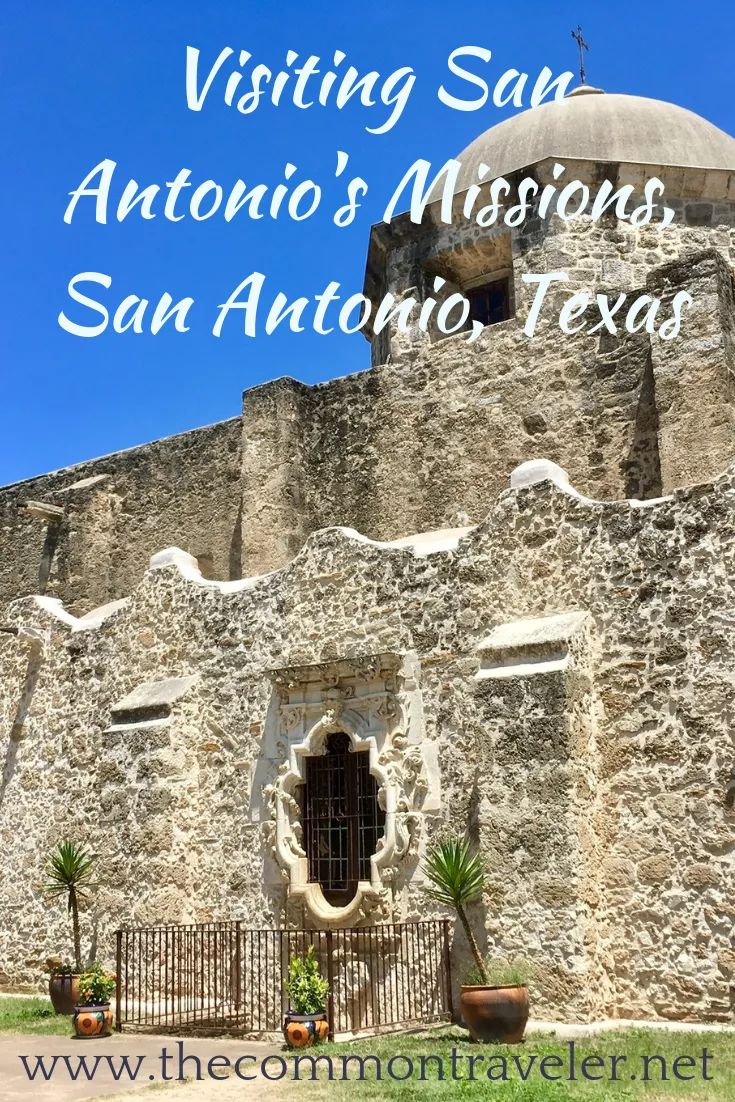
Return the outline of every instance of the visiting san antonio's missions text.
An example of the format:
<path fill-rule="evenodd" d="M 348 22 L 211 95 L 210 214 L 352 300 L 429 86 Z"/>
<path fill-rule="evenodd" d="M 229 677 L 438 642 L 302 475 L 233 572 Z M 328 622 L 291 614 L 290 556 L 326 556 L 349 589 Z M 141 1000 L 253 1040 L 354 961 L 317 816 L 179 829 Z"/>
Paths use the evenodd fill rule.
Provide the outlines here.
<path fill-rule="evenodd" d="M 382 222 L 390 226 L 404 197 L 410 206 L 404 218 L 417 226 L 431 220 L 447 226 L 459 221 L 493 234 L 556 216 L 564 222 L 605 220 L 613 215 L 637 227 L 655 223 L 665 230 L 676 216 L 673 207 L 660 205 L 666 187 L 657 175 L 645 180 L 637 200 L 637 184 L 603 179 L 594 190 L 582 179 L 567 177 L 565 165 L 555 161 L 545 183 L 537 175 L 493 175 L 496 165 L 451 159 L 437 170 L 421 158 L 407 169 L 385 207 Z M 258 271 L 247 274 L 234 288 L 226 288 L 210 322 L 212 335 L 220 338 L 227 325 L 237 324 L 246 337 L 270 335 L 282 324 L 299 333 L 310 327 L 317 334 L 366 332 L 369 337 L 379 336 L 394 322 L 402 332 L 434 332 L 436 338 L 460 332 L 469 343 L 476 341 L 487 321 L 487 308 L 478 310 L 466 288 L 436 271 L 425 294 L 414 287 L 384 292 L 378 300 L 363 293 L 345 293 L 340 283 L 332 280 L 319 292 L 290 299 Z M 321 208 L 323 188 L 312 179 L 301 179 L 296 165 L 287 162 L 280 183 L 192 181 L 190 169 L 184 167 L 165 184 L 120 180 L 117 163 L 108 157 L 94 166 L 71 193 L 63 219 L 71 225 L 79 207 L 93 205 L 96 222 L 164 219 L 174 223 L 186 220 L 289 218 L 299 223 L 313 216 Z M 377 134 L 385 133 L 401 117 L 416 76 L 407 66 L 382 79 L 376 71 L 361 76 L 353 66 L 339 72 L 346 55 L 337 50 L 331 71 L 320 73 L 320 58 L 312 56 L 295 67 L 299 55 L 289 50 L 285 68 L 276 74 L 263 64 L 253 66 L 245 92 L 240 89 L 251 55 L 243 50 L 233 67 L 234 50 L 226 46 L 205 74 L 201 74 L 199 51 L 189 46 L 186 57 L 186 93 L 188 109 L 199 112 L 227 63 L 232 67 L 224 87 L 224 103 L 246 115 L 257 109 L 268 86 L 272 106 L 278 106 L 290 81 L 292 101 L 303 110 L 316 104 L 307 98 L 309 82 L 319 75 L 318 104 L 342 109 L 356 93 L 363 107 L 390 106 L 390 114 L 381 126 L 366 128 Z M 570 274 L 562 270 L 522 274 L 533 295 L 523 324 L 525 336 L 533 337 L 543 309 L 552 311 L 561 332 L 657 333 L 664 341 L 676 337 L 693 297 L 681 288 L 668 304 L 645 292 L 633 297 L 622 291 L 612 296 L 585 288 L 563 292 Z M 67 285 L 69 305 L 58 314 L 60 327 L 76 336 L 91 338 L 108 331 L 158 334 L 165 326 L 183 334 L 191 330 L 199 309 L 193 297 L 119 291 L 111 275 L 103 271 L 76 272 Z M 492 52 L 481 47 L 459 47 L 447 59 L 450 72 L 480 92 L 469 98 L 457 97 L 440 85 L 438 99 L 456 110 L 476 110 L 487 102 L 490 90 L 485 78 L 463 65 L 466 57 L 487 66 Z M 366 179 L 349 175 L 349 154 L 341 149 L 336 153 L 335 178 L 346 180 L 345 202 L 332 213 L 335 226 L 351 225 L 369 188 Z M 509 68 L 494 85 L 493 104 L 523 106 L 527 74 Z M 539 74 L 529 98 L 534 109 L 550 94 L 562 101 L 573 74 L 567 72 L 552 80 L 548 66 Z"/>

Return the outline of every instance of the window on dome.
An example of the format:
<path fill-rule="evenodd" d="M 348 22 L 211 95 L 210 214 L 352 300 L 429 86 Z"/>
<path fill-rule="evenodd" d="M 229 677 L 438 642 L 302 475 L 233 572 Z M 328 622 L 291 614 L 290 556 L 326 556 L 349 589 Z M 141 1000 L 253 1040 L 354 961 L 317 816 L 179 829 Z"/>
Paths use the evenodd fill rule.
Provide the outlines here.
<path fill-rule="evenodd" d="M 385 815 L 378 802 L 378 784 L 369 771 L 369 752 L 353 750 L 349 736 L 340 732 L 329 736 L 325 754 L 307 758 L 302 798 L 304 848 L 307 856 L 309 881 L 319 883 L 328 902 L 335 906 L 344 906 L 354 897 L 359 880 L 370 880 L 370 858 L 375 852 L 384 828 Z"/>
<path fill-rule="evenodd" d="M 508 277 L 504 277 L 467 289 L 464 293 L 470 304 L 470 320 L 478 321 L 484 326 L 489 326 L 509 319 L 511 315 L 510 300 L 510 281 Z"/>

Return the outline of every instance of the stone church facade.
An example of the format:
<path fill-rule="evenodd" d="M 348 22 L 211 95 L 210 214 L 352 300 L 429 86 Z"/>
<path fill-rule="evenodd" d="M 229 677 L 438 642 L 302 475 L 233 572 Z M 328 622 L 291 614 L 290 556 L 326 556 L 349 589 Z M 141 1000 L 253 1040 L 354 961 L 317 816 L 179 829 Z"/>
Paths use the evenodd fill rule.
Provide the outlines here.
<path fill-rule="evenodd" d="M 467 293 L 479 290 L 497 313 L 476 342 L 417 331 L 374 338 L 371 370 L 312 387 L 283 378 L 245 392 L 241 417 L 0 489 L 0 831 L 5 859 L 0 905 L 0 983 L 36 987 L 46 957 L 68 943 L 66 915 L 50 908 L 41 890 L 43 853 L 63 836 L 85 842 L 99 857 L 94 909 L 86 915 L 104 957 L 118 925 L 239 919 L 253 927 L 318 929 L 409 920 L 442 913 L 422 890 L 421 858 L 429 841 L 451 831 L 469 835 L 489 869 L 489 889 L 471 919 L 488 953 L 525 956 L 534 963 L 536 1012 L 570 1020 L 605 1016 L 728 1021 L 735 1011 L 735 753 L 732 730 L 735 689 L 735 412 L 735 140 L 690 113 L 667 103 L 584 90 L 493 127 L 459 157 L 467 170 L 483 160 L 512 181 L 530 173 L 543 183 L 562 159 L 570 179 L 637 185 L 657 174 L 678 218 L 665 230 L 604 217 L 600 222 L 531 218 L 518 230 L 400 219 L 372 230 L 366 293 L 429 294 L 436 273 Z M 670 298 L 684 287 L 695 301 L 676 340 L 646 333 L 561 336 L 553 309 L 530 341 L 522 332 L 532 293 L 524 272 L 568 271 L 565 293 L 584 287 Z M 322 829 L 310 800 L 338 769 L 351 770 L 361 837 Z M 457 930 L 451 948 L 459 977 L 467 951 Z"/>

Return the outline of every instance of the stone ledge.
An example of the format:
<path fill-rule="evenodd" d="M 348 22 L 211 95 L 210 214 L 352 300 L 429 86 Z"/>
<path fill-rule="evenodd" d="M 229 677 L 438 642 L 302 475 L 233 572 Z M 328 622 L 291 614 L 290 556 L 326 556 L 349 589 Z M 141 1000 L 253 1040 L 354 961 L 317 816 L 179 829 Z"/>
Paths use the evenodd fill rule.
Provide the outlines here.
<path fill-rule="evenodd" d="M 64 511 L 63 507 L 44 502 L 28 499 L 25 503 L 26 511 L 32 516 L 42 520 L 48 523 L 59 523 L 62 519 L 64 515 Z"/>
<path fill-rule="evenodd" d="M 589 614 L 582 611 L 572 611 L 564 613 L 514 621 L 497 626 L 476 648 L 480 661 L 480 666 L 475 679 L 519 677 L 556 672 L 566 669 L 570 659 L 570 642 L 589 620 Z"/>
<path fill-rule="evenodd" d="M 133 731 L 138 731 L 161 728 L 169 726 L 171 721 L 170 716 L 153 719 L 139 719 L 133 718 L 130 722 L 114 723 L 109 726 L 105 729 L 105 734 L 118 734 Z"/>
<path fill-rule="evenodd" d="M 138 686 L 111 708 L 111 712 L 113 723 L 109 730 L 117 730 L 150 725 L 169 719 L 173 705 L 187 693 L 197 681 L 196 676 L 170 678 L 155 682 L 147 682 Z"/>

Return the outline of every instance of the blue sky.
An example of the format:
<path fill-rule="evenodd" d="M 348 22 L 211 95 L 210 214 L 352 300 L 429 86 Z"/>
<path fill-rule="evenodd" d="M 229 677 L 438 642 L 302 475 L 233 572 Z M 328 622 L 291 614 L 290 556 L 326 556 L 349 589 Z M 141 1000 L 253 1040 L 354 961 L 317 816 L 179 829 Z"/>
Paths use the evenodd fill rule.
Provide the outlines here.
<path fill-rule="evenodd" d="M 576 48 L 569 34 L 581 19 L 591 50 L 587 60 L 589 81 L 603 88 L 679 102 L 735 134 L 735 102 L 732 95 L 735 7 L 731 0 L 700 4 L 673 0 L 663 7 L 624 1 L 616 4 L 445 2 L 401 3 L 374 0 L 370 4 L 178 0 L 4 2 L 0 10 L 0 55 L 2 59 L 3 244 L 0 274 L 0 484 L 238 414 L 243 389 L 284 373 L 312 383 L 369 366 L 369 348 L 362 335 L 291 333 L 285 328 L 250 340 L 232 323 L 219 340 L 210 335 L 217 304 L 251 271 L 263 271 L 270 291 L 312 296 L 335 278 L 348 294 L 362 288 L 368 234 L 404 170 L 419 156 L 441 163 L 508 113 L 489 105 L 476 112 L 455 112 L 436 99 L 450 51 L 461 45 L 481 45 L 494 51 L 486 76 L 492 81 L 511 66 L 534 75 L 546 64 L 556 72 L 576 67 Z M 417 83 L 398 125 L 382 136 L 365 131 L 385 116 L 357 105 L 299 110 L 287 99 L 277 108 L 265 103 L 247 117 L 227 108 L 215 90 L 199 114 L 187 110 L 184 88 L 186 45 L 212 58 L 227 44 L 279 70 L 289 49 L 329 60 L 339 48 L 360 71 L 414 67 Z M 161 184 L 187 166 L 196 180 L 279 183 L 287 160 L 298 166 L 298 174 L 326 184 L 326 198 L 318 213 L 306 221 L 274 220 L 142 221 L 139 217 L 99 226 L 83 202 L 70 226 L 62 221 L 69 193 L 105 156 L 116 161 L 119 179 Z M 72 274 L 91 270 L 110 274 L 113 287 L 101 295 L 111 308 L 130 292 L 156 300 L 163 291 L 194 297 L 201 309 L 188 333 L 105 334 L 84 340 L 64 332 L 56 321 Z M 332 223 L 329 182 L 339 148 L 349 152 L 352 171 L 368 179 L 370 191 L 353 225 L 338 230 Z"/>

